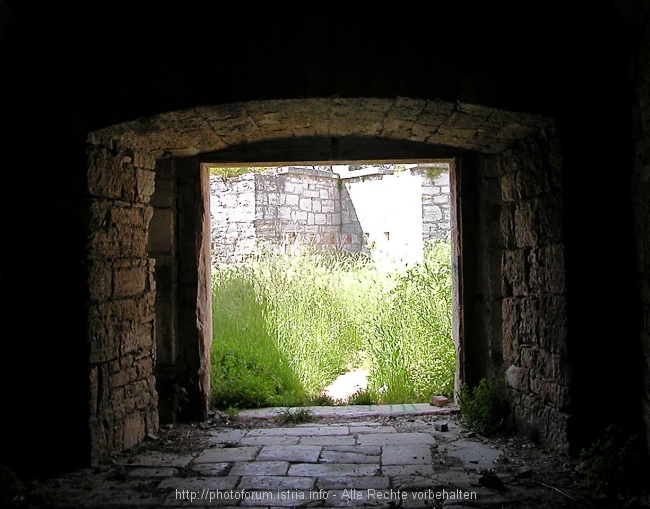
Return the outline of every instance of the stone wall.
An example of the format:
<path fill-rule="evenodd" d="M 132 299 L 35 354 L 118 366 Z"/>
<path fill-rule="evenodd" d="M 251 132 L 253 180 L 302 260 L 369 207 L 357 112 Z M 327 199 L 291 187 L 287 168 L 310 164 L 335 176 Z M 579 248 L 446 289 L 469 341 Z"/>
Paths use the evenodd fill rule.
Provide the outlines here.
<path fill-rule="evenodd" d="M 503 370 L 510 389 L 516 417 L 521 428 L 556 448 L 566 450 L 571 371 L 568 361 L 563 235 L 562 222 L 563 207 L 560 151 L 556 133 L 550 128 L 537 135 L 516 143 L 513 148 L 499 155 L 485 158 L 485 178 L 497 182 L 501 193 L 502 301 L 501 313 Z"/>
<path fill-rule="evenodd" d="M 256 184 L 257 180 L 255 174 L 246 174 L 225 180 L 220 177 L 214 175 L 210 177 L 211 240 L 213 259 L 225 262 L 240 261 L 255 249 L 256 243 L 255 221 L 256 217 Z"/>
<path fill-rule="evenodd" d="M 93 200 L 89 220 L 89 244 L 88 249 L 90 302 L 88 306 L 90 353 L 89 377 L 90 381 L 90 422 L 93 458 L 132 447 L 158 428 L 157 397 L 153 372 L 156 358 L 154 323 L 154 302 L 155 298 L 154 261 L 147 256 L 147 231 L 153 211 L 149 201 L 154 188 L 153 164 L 135 156 L 132 150 L 109 146 L 96 149 L 90 156 L 88 175 L 89 193 Z"/>
<path fill-rule="evenodd" d="M 392 170 L 371 168 L 360 172 L 350 172 L 337 166 L 341 176 L 330 166 L 310 167 L 285 167 L 225 179 L 214 174 L 211 178 L 211 199 L 213 260 L 223 263 L 237 262 L 261 247 L 287 252 L 299 246 L 309 246 L 318 250 L 372 253 L 373 257 L 411 261 L 421 260 L 424 241 L 435 238 L 450 238 L 450 208 L 448 163 L 433 163 L 444 167 L 425 165 L 394 174 Z"/>
<path fill-rule="evenodd" d="M 439 175 L 427 175 L 432 170 L 422 169 L 412 169 L 413 173 L 417 172 L 423 176 L 424 181 L 422 189 L 422 230 L 423 240 L 434 239 L 448 239 L 450 236 L 451 226 L 450 193 L 449 170 L 441 171 Z"/>
<path fill-rule="evenodd" d="M 157 395 L 152 373 L 155 360 L 155 324 L 165 317 L 155 316 L 153 266 L 146 250 L 156 161 L 173 159 L 178 168 L 179 232 L 179 293 L 177 303 L 181 360 L 187 368 L 190 405 L 187 418 L 198 419 L 206 415 L 209 386 L 209 297 L 206 262 L 207 178 L 202 177 L 201 163 L 216 162 L 372 160 L 376 159 L 454 159 L 460 162 L 460 203 L 474 205 L 457 211 L 462 220 L 460 326 L 461 364 L 468 374 L 475 366 L 466 354 L 474 352 L 479 372 L 506 370 L 520 423 L 538 432 L 544 444 L 565 450 L 563 399 L 568 373 L 563 364 L 563 325 L 567 315 L 562 304 L 564 273 L 562 262 L 562 205 L 553 122 L 547 118 L 470 105 L 400 98 L 393 99 L 313 99 L 289 101 L 266 101 L 191 109 L 122 124 L 89 134 L 88 187 L 92 212 L 88 222 L 90 279 L 89 283 L 88 338 L 92 352 L 89 367 L 92 459 L 97 459 L 133 445 L 157 427 Z M 277 159 L 268 159 L 276 142 L 296 142 L 297 146 L 279 149 Z M 244 144 L 248 155 L 238 159 L 226 150 Z M 464 187 L 475 175 L 478 187 L 474 195 Z M 265 142 L 265 149 L 255 153 L 255 142 Z M 484 238 L 471 249 L 472 235 Z M 478 216 L 477 229 L 464 228 Z"/>

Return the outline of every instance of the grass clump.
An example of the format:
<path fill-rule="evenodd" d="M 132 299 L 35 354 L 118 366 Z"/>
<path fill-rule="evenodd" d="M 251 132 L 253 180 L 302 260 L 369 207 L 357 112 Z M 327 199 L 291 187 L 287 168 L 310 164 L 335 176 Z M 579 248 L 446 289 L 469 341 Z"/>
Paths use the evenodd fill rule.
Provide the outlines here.
<path fill-rule="evenodd" d="M 297 408 L 292 410 L 291 408 L 286 408 L 277 416 L 276 421 L 280 424 L 301 424 L 305 423 L 312 422 L 313 418 L 313 415 L 311 411 L 305 408 Z"/>
<path fill-rule="evenodd" d="M 432 394 L 452 395 L 456 357 L 452 336 L 452 287 L 451 246 L 449 242 L 433 241 L 427 246 L 423 262 L 410 268 L 403 273 L 392 276 L 392 285 L 384 291 L 376 306 L 377 311 L 366 338 L 367 349 L 371 360 L 369 380 L 369 391 L 377 403 L 394 403 L 427 402 Z"/>
<path fill-rule="evenodd" d="M 471 390 L 466 384 L 461 387 L 458 400 L 464 424 L 475 431 L 488 436 L 500 433 L 508 433 L 512 432 L 514 425 L 507 398 L 505 381 L 502 377 L 489 382 L 485 377 Z"/>
<path fill-rule="evenodd" d="M 237 267 L 230 267 L 219 272 L 213 283 L 213 341 L 211 351 L 212 370 L 211 375 L 211 397 L 213 406 L 221 409 L 255 407 L 302 403 L 306 397 L 303 387 L 288 359 L 278 347 L 268 323 L 269 304 L 253 274 Z"/>
<path fill-rule="evenodd" d="M 223 267 L 213 273 L 212 401 L 216 408 L 274 406 L 296 406 L 313 402 L 317 404 L 338 404 L 318 397 L 322 390 L 344 372 L 361 367 L 369 369 L 367 393 L 355 396 L 356 404 L 427 402 L 432 394 L 452 395 L 455 364 L 455 350 L 451 337 L 451 251 L 449 242 L 434 242 L 426 252 L 424 262 L 399 273 L 388 273 L 365 256 L 303 253 L 299 255 L 266 254 L 250 258 L 245 263 Z"/>
<path fill-rule="evenodd" d="M 609 425 L 602 436 L 588 447 L 580 452 L 580 459 L 584 466 L 582 479 L 579 484 L 585 490 L 611 496 L 622 496 L 634 494 L 643 484 L 643 476 L 648 474 L 644 467 L 641 454 L 642 444 L 639 436 L 626 434 L 620 427 Z"/>
<path fill-rule="evenodd" d="M 376 403 L 375 398 L 374 400 L 373 394 L 365 390 L 360 389 L 349 397 L 347 403 L 349 405 L 371 405 Z"/>

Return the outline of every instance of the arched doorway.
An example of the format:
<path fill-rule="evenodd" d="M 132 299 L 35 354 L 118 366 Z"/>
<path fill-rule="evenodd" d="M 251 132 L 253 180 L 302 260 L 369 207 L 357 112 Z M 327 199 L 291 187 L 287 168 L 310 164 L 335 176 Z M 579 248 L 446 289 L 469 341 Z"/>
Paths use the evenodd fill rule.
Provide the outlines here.
<path fill-rule="evenodd" d="M 89 191 L 92 198 L 89 244 L 90 293 L 89 320 L 91 405 L 89 411 L 93 459 L 133 446 L 158 427 L 159 408 L 174 409 L 180 388 L 189 401 L 184 418 L 200 420 L 206 416 L 209 390 L 210 295 L 206 274 L 209 269 L 209 224 L 207 174 L 201 171 L 202 162 L 253 163 L 454 159 L 453 175 L 457 289 L 458 382 L 474 383 L 506 371 L 518 419 L 540 429 L 543 441 L 565 448 L 566 403 L 569 379 L 555 364 L 564 340 L 561 324 L 565 321 L 561 215 L 560 153 L 552 120 L 543 117 L 500 111 L 479 106 L 400 98 L 394 99 L 316 99 L 256 102 L 191 109 L 113 126 L 90 134 Z M 165 403 L 160 406 L 154 373 L 158 376 Z M 549 368 L 556 376 L 554 386 L 544 382 Z M 541 323 L 549 331 L 537 338 Z M 537 283 L 529 285 L 532 272 Z"/>

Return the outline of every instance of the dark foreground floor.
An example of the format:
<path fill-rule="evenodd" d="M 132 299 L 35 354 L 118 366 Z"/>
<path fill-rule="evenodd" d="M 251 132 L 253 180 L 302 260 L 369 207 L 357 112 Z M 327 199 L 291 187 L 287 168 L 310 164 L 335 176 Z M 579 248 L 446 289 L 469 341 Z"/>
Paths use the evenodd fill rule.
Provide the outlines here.
<path fill-rule="evenodd" d="M 594 496 L 579 489 L 579 464 L 568 458 L 556 455 L 520 438 L 488 440 L 462 428 L 454 415 L 445 412 L 431 415 L 380 415 L 352 418 L 348 416 L 323 418 L 301 425 L 281 425 L 272 420 L 237 418 L 231 422 L 219 415 L 212 422 L 166 429 L 136 449 L 94 468 L 31 482 L 27 496 L 15 503 L 16 507 L 64 507 L 121 508 L 148 507 L 391 507 L 447 507 L 458 509 L 474 507 L 523 508 L 650 507 L 647 495 L 633 500 L 613 500 Z"/>

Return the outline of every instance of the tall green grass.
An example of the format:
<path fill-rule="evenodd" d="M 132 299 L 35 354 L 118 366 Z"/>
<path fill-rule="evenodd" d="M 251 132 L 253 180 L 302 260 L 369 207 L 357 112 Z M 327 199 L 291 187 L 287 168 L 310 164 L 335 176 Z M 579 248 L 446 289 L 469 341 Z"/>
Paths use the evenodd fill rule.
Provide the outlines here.
<path fill-rule="evenodd" d="M 243 264 L 221 268 L 213 273 L 213 294 L 212 401 L 217 407 L 234 406 L 295 405 L 311 400 L 340 374 L 363 364 L 370 369 L 369 394 L 373 401 L 384 403 L 426 401 L 432 393 L 452 394 L 455 353 L 451 338 L 451 273 L 449 244 L 435 243 L 426 253 L 425 262 L 400 274 L 387 274 L 365 257 L 305 254 L 290 256 L 270 253 L 252 258 Z"/>

